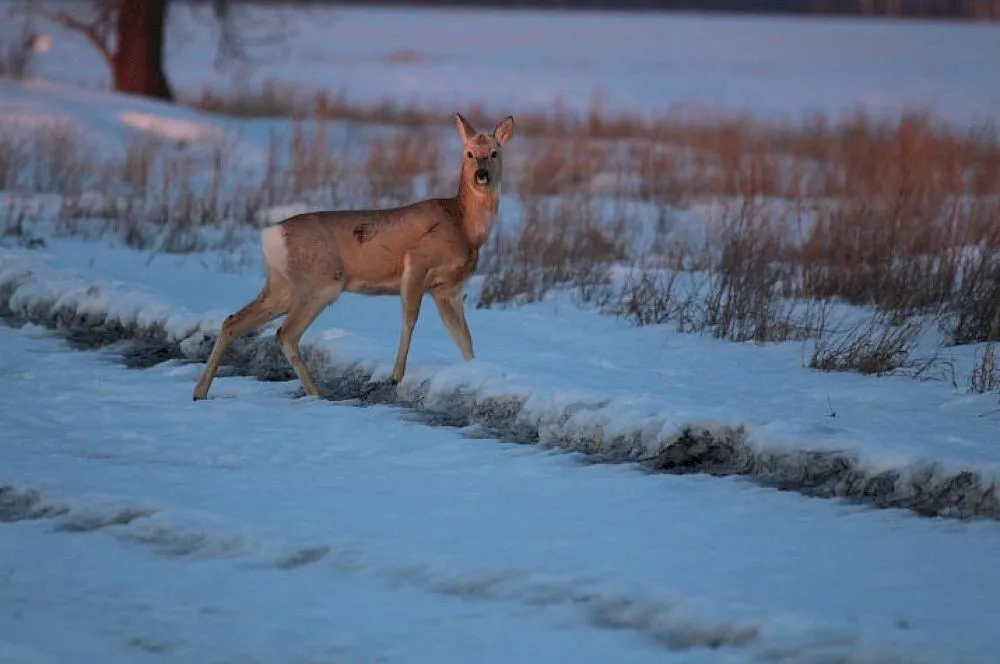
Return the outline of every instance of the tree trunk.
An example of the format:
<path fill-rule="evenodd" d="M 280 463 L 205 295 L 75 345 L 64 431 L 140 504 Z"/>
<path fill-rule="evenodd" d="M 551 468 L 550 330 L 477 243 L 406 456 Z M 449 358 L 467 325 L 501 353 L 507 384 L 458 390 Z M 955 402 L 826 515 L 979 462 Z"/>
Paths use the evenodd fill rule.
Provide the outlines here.
<path fill-rule="evenodd" d="M 113 57 L 113 78 L 115 91 L 173 101 L 173 94 L 165 74 L 163 63 L 163 51 L 167 0 L 126 0 L 120 3 L 120 12 L 117 24 L 117 49 Z"/>

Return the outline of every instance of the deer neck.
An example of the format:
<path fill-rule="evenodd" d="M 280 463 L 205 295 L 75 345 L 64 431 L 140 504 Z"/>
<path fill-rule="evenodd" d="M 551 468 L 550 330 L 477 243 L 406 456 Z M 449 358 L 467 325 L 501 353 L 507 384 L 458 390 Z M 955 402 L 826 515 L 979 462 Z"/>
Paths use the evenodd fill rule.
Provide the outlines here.
<path fill-rule="evenodd" d="M 484 189 L 475 187 L 462 178 L 457 197 L 458 206 L 461 213 L 462 224 L 466 235 L 470 242 L 478 247 L 484 244 L 489 234 L 499 207 L 500 196 L 499 187 Z"/>

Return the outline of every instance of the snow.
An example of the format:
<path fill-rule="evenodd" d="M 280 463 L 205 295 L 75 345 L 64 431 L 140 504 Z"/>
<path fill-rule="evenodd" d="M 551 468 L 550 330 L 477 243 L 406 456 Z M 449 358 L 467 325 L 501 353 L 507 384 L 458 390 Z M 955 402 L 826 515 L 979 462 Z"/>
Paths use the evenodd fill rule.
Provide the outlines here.
<path fill-rule="evenodd" d="M 997 524 L 933 520 L 800 498 L 732 479 L 639 475 L 622 466 L 580 465 L 570 456 L 462 436 L 461 431 L 410 422 L 398 408 L 360 408 L 312 400 L 288 401 L 286 384 L 220 377 L 220 398 L 191 403 L 188 391 L 201 366 L 170 362 L 145 371 L 127 370 L 103 353 L 73 351 L 34 326 L 20 329 L 0 328 L 3 415 L 1 483 L 38 491 L 42 505 L 69 509 L 53 517 L 15 521 L 0 528 L 4 590 L 0 597 L 0 650 L 10 662 L 16 649 L 37 654 L 35 661 L 140 661 L 157 656 L 179 661 L 298 661 L 325 656 L 344 661 L 536 661 L 542 653 L 547 661 L 755 661 L 782 648 L 791 654 L 770 661 L 830 661 L 821 657 L 856 655 L 858 661 L 987 661 L 1000 645 L 993 623 L 1000 573 L 992 563 L 1000 552 Z M 717 651 L 698 642 L 713 636 L 734 642 Z"/>
<path fill-rule="evenodd" d="M 190 401 L 210 343 L 224 317 L 254 297 L 262 283 L 258 233 L 244 232 L 236 249 L 173 255 L 46 233 L 61 197 L 4 192 L 4 199 L 28 206 L 45 247 L 31 249 L 0 237 L 0 315 L 39 322 L 0 334 L 0 662 L 249 661 L 726 661 L 992 662 L 998 649 L 1000 454 L 996 395 L 969 394 L 948 382 L 822 373 L 806 369 L 803 344 L 734 344 L 654 326 L 640 329 L 574 305 L 563 294 L 514 310 L 467 310 L 478 358 L 464 363 L 429 301 L 416 328 L 406 378 L 393 398 L 364 397 L 390 374 L 400 328 L 399 300 L 345 294 L 304 336 L 312 367 L 344 401 L 294 399 L 299 384 L 220 375 L 206 403 Z M 192 94 L 202 85 L 253 86 L 268 78 L 331 90 L 344 86 L 358 101 L 419 100 L 453 110 L 481 101 L 509 113 L 552 108 L 553 94 L 580 110 L 600 87 L 610 107 L 651 112 L 681 107 L 778 115 L 844 111 L 862 103 L 875 112 L 928 103 L 949 119 L 999 118 L 1000 98 L 989 68 L 1000 48 L 993 26 L 941 23 L 449 10 L 251 8 L 241 21 L 297 35 L 252 73 L 209 69 L 214 29 L 203 8 L 177 5 L 171 17 L 168 69 L 175 88 Z M 103 65 L 80 39 L 54 28 L 31 83 L 0 82 L 2 123 L 74 124 L 97 153 L 120 156 L 134 136 L 154 137 L 196 150 L 225 149 L 234 181 L 265 164 L 269 131 L 285 131 L 289 121 L 236 121 L 106 92 Z M 636 464 L 601 463 L 688 454 L 680 432 L 732 452 L 729 476 L 642 473 Z M 142 370 L 122 367 L 123 344 L 88 353 L 56 337 L 71 334 L 147 342 L 169 350 L 170 360 Z M 982 520 L 945 519 L 774 490 L 769 482 L 808 494 L 805 485 L 839 463 L 847 464 L 832 494 L 883 506 L 927 507 L 941 516 L 987 516 Z M 267 353 L 267 331 L 249 347 L 251 375 L 288 369 L 281 356 Z M 254 211 L 262 225 L 309 208 L 305 201 Z M 974 348 L 943 350 L 960 379 L 968 374 Z M 697 229 L 712 202 L 679 213 L 678 224 Z M 504 198 L 503 222 L 517 223 L 517 200 Z"/>
<path fill-rule="evenodd" d="M 672 331 L 660 326 L 641 328 L 569 304 L 564 297 L 510 311 L 467 309 L 478 358 L 463 363 L 429 301 L 415 330 L 407 373 L 399 391 L 405 400 L 442 414 L 459 405 L 464 414 L 508 402 L 518 405 L 508 425 L 529 430 L 544 443 L 581 451 L 597 451 L 627 458 L 641 458 L 657 454 L 687 427 L 705 428 L 720 437 L 739 437 L 743 427 L 752 450 L 794 455 L 808 450 L 848 454 L 870 476 L 887 471 L 902 473 L 901 492 L 913 476 L 941 489 L 963 470 L 976 471 L 987 506 L 997 499 L 994 482 L 1000 468 L 1000 448 L 993 443 L 997 419 L 994 395 L 971 395 L 945 381 L 918 381 L 903 376 L 878 378 L 813 371 L 804 366 L 805 345 L 795 343 L 767 345 L 737 344 Z M 204 255 L 162 256 L 85 241 L 55 238 L 45 250 L 0 250 L 0 287 L 13 288 L 8 300 L 13 311 L 40 311 L 51 319 L 58 310 L 116 320 L 127 327 L 139 325 L 141 337 L 157 326 L 196 360 L 205 334 L 215 335 L 225 316 L 252 300 L 263 283 L 260 258 L 222 273 Z M 322 351 L 332 381 L 344 381 L 346 373 L 363 371 L 372 382 L 389 377 L 399 334 L 398 300 L 346 294 L 316 320 L 304 337 L 304 346 Z M 214 386 L 210 396 L 228 397 L 223 387 Z M 953 359 L 961 372 L 963 355 L 957 350 Z"/>
<path fill-rule="evenodd" d="M 556 102 L 576 111 L 586 109 L 597 96 L 606 108 L 645 112 L 683 109 L 700 114 L 746 111 L 767 116 L 799 116 L 811 112 L 843 113 L 863 105 L 872 112 L 893 112 L 908 106 L 926 107 L 957 122 L 1000 118 L 1000 92 L 995 85 L 992 63 L 1000 59 L 1000 45 L 994 25 L 945 22 L 756 17 L 686 14 L 382 8 L 240 8 L 236 24 L 251 45 L 252 67 L 212 68 L 219 33 L 207 7 L 178 6 L 171 12 L 167 48 L 167 72 L 176 90 L 196 95 L 202 88 L 253 89 L 267 79 L 345 94 L 351 100 L 367 102 L 420 102 L 459 111 L 478 101 L 502 113 L 552 109 Z M 107 86 L 108 76 L 99 57 L 79 36 L 46 24 L 41 29 L 53 37 L 51 50 L 35 58 L 37 76 L 94 87 Z"/>
<path fill-rule="evenodd" d="M 247 130 L 253 123 L 233 123 L 211 117 L 192 109 L 159 103 L 152 100 L 91 90 L 40 80 L 18 83 L 0 80 L 0 126 L 9 132 L 15 127 L 70 127 L 100 155 L 121 155 L 133 137 L 140 136 L 177 142 L 193 143 L 199 147 L 226 146 L 234 159 L 251 164 L 264 162 L 266 137 Z"/>

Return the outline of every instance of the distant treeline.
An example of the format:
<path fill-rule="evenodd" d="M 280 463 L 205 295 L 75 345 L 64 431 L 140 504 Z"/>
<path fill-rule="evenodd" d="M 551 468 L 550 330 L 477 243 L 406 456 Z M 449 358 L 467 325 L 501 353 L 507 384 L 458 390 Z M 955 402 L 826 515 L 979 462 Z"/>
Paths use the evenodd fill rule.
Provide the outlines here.
<path fill-rule="evenodd" d="M 751 13 L 811 14 L 833 15 L 956 18 L 987 20 L 1000 20 L 1000 0 L 394 0 L 390 2 L 375 2 L 367 0 L 256 0 L 273 4 L 336 4 L 359 5 L 433 6 L 490 7 L 569 9 L 712 11 Z"/>

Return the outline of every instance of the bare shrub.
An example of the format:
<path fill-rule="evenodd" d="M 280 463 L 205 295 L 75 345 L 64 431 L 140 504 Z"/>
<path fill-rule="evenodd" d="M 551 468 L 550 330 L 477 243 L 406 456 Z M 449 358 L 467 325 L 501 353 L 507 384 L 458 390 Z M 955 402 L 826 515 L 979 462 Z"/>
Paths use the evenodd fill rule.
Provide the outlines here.
<path fill-rule="evenodd" d="M 32 223 L 38 214 L 37 209 L 32 211 L 31 206 L 15 200 L 5 200 L 0 205 L 0 239 L 11 239 L 17 246 L 29 249 L 45 248 L 46 243 L 43 237 L 38 236 Z"/>
<path fill-rule="evenodd" d="M 556 139 L 539 139 L 531 142 L 515 179 L 515 188 L 518 193 L 527 196 L 560 195 L 571 195 L 589 191 L 596 175 L 609 168 L 609 156 L 607 147 L 590 141 L 560 138 Z"/>
<path fill-rule="evenodd" d="M 287 151 L 287 179 L 285 185 L 285 200 L 304 197 L 320 189 L 328 188 L 342 170 L 335 151 L 331 149 L 328 133 L 328 122 L 321 120 L 312 122 L 296 121 L 292 124 L 290 142 Z"/>
<path fill-rule="evenodd" d="M 498 227 L 479 260 L 484 279 L 479 306 L 538 300 L 554 287 L 575 285 L 577 301 L 601 305 L 639 326 L 674 321 L 679 329 L 741 341 L 779 341 L 817 336 L 827 303 L 838 298 L 890 312 L 896 324 L 920 313 L 947 313 L 953 342 L 1000 341 L 1000 272 L 995 223 L 1000 210 L 1000 150 L 995 129 L 983 126 L 964 132 L 936 124 L 927 116 L 909 113 L 887 122 L 859 114 L 839 122 L 819 115 L 796 124 L 773 125 L 747 117 L 709 119 L 667 114 L 657 117 L 609 114 L 597 99 L 584 114 L 558 106 L 545 113 L 519 115 L 518 132 L 533 138 L 511 153 L 506 178 L 524 205 L 523 221 L 509 229 Z M 229 144 L 180 146 L 172 141 L 141 136 L 128 145 L 123 159 L 100 160 L 79 132 L 42 128 L 0 132 L 0 187 L 9 190 L 62 193 L 64 232 L 114 232 L 136 245 L 180 252 L 200 246 L 199 230 L 223 220 L 256 225 L 268 208 L 290 204 L 327 207 L 401 204 L 424 194 L 444 193 L 451 184 L 442 137 L 451 139 L 451 110 L 396 104 L 356 104 L 338 96 L 270 82 L 256 92 L 204 93 L 198 104 L 224 113 L 294 117 L 286 127 L 273 129 L 265 166 L 249 175 L 233 166 Z M 654 201 L 664 215 L 640 267 L 616 293 L 609 283 L 608 267 L 638 257 L 635 227 L 625 212 L 606 208 L 622 199 Z M 738 202 L 714 224 L 708 241 L 693 249 L 667 227 L 675 205 L 731 203 Z M 375 129 L 378 140 L 366 147 L 333 145 L 330 119 L 396 125 Z"/>
<path fill-rule="evenodd" d="M 23 207 L 12 204 L 3 205 L 3 218 L 4 222 L 0 234 L 4 237 L 11 237 L 20 238 L 26 235 L 25 229 L 26 211 Z"/>
<path fill-rule="evenodd" d="M 498 228 L 485 248 L 481 263 L 484 280 L 477 304 L 480 309 L 500 304 L 538 301 L 555 286 L 600 282 L 610 265 L 628 257 L 628 220 L 620 216 L 609 223 L 605 221 L 598 206 L 579 198 L 546 199 L 538 198 L 525 201 L 523 221 L 513 234 Z"/>
<path fill-rule="evenodd" d="M 541 300 L 549 288 L 535 264 L 525 256 L 524 245 L 519 238 L 509 238 L 499 235 L 491 238 L 487 262 L 484 260 L 484 278 L 476 302 L 476 308 L 490 308 L 511 304 L 536 302 Z"/>
<path fill-rule="evenodd" d="M 2 14 L 6 14 L 4 30 L 0 32 L 0 78 L 9 77 L 15 80 L 21 80 L 27 77 L 30 72 L 32 60 L 40 37 L 34 27 L 34 23 L 29 16 L 23 16 L 16 17 L 17 8 L 10 8 Z"/>
<path fill-rule="evenodd" d="M 935 123 L 926 113 L 905 112 L 894 120 L 879 120 L 860 112 L 837 123 L 823 115 L 811 115 L 799 122 L 769 123 L 747 116 L 704 118 L 671 110 L 650 118 L 634 113 L 609 114 L 599 97 L 581 114 L 558 103 L 545 112 L 518 114 L 518 135 L 539 138 L 531 162 L 549 161 L 557 166 L 548 172 L 559 172 L 567 160 L 563 153 L 588 143 L 605 146 L 626 140 L 637 171 L 647 174 L 646 190 L 652 194 L 665 189 L 660 176 L 681 173 L 685 182 L 717 195 L 745 195 L 749 190 L 770 196 L 867 197 L 874 193 L 904 193 L 906 198 L 921 199 L 927 192 L 969 190 L 977 197 L 1000 192 L 1000 149 L 995 126 L 975 127 L 963 133 Z M 258 89 L 224 93 L 208 89 L 187 102 L 202 109 L 244 117 L 312 116 L 346 121 L 402 126 L 447 126 L 453 121 L 451 109 L 392 102 L 354 102 L 343 96 L 268 80 Z M 465 114 L 472 120 L 497 114 L 477 106 Z M 582 168 L 587 159 L 574 157 L 570 162 Z M 559 145 L 546 144 L 550 139 L 562 139 Z M 563 177 L 572 182 L 572 172 Z"/>
<path fill-rule="evenodd" d="M 823 204 L 798 257 L 803 266 L 805 295 L 821 297 L 842 297 L 856 304 L 873 304 L 881 309 L 914 312 L 938 308 L 949 300 L 958 279 L 960 249 L 980 241 L 992 223 L 975 196 L 998 191 L 996 134 L 980 131 L 961 136 L 948 128 L 937 126 L 926 115 L 906 113 L 896 123 L 876 122 L 861 114 L 839 128 L 828 131 L 813 151 L 820 151 L 824 176 L 823 195 L 837 199 Z"/>
<path fill-rule="evenodd" d="M 348 170 L 346 159 L 331 142 L 328 123 L 324 120 L 295 120 L 290 123 L 287 133 L 273 128 L 269 129 L 267 156 L 263 171 L 258 180 L 237 188 L 234 194 L 238 204 L 230 206 L 238 218 L 256 219 L 256 211 L 260 208 L 305 201 L 332 206 L 339 202 L 341 193 L 338 183 Z"/>
<path fill-rule="evenodd" d="M 609 311 L 619 318 L 623 318 L 636 327 L 662 324 L 677 317 L 681 306 L 677 300 L 677 282 L 679 274 L 671 270 L 653 270 L 644 268 L 628 275 Z"/>
<path fill-rule="evenodd" d="M 439 191 L 441 187 L 441 143 L 427 132 L 415 129 L 398 128 L 389 136 L 375 140 L 369 151 L 364 166 L 364 173 L 368 183 L 370 200 L 376 205 L 396 205 L 405 203 L 417 197 L 417 178 L 424 176 L 427 181 L 426 188 L 430 191 Z"/>
<path fill-rule="evenodd" d="M 953 310 L 954 324 L 952 339 L 954 343 L 961 344 L 992 341 L 1000 341 L 1000 246 L 992 247 L 976 247 L 972 254 L 967 256 L 962 265 L 960 283 L 954 298 Z"/>
<path fill-rule="evenodd" d="M 990 343 L 985 345 L 977 355 L 977 359 L 970 376 L 968 391 L 981 394 L 992 391 L 1000 391 L 1000 368 L 994 344 Z"/>
<path fill-rule="evenodd" d="M 256 224 L 260 208 L 296 202 L 336 202 L 335 185 L 344 166 L 337 151 L 331 148 L 325 121 L 291 121 L 289 132 L 272 132 L 266 166 L 248 172 L 237 160 L 239 135 L 224 133 L 199 142 L 175 141 L 144 132 L 130 133 L 122 155 L 102 155 L 75 125 L 54 123 L 35 125 L 19 120 L 0 125 L 0 184 L 4 190 L 60 194 L 57 232 L 93 236 L 105 233 L 121 235 L 128 245 L 144 248 L 158 247 L 166 251 L 193 251 L 203 246 L 195 238 L 202 228 L 234 223 Z"/>
<path fill-rule="evenodd" d="M 612 282 L 610 271 L 600 266 L 593 269 L 585 271 L 578 276 L 575 283 L 574 302 L 578 307 L 591 306 L 602 312 L 613 297 Z"/>
<path fill-rule="evenodd" d="M 685 159 L 688 151 L 659 142 L 642 142 L 629 145 L 629 159 L 631 167 L 638 176 L 639 183 L 637 195 L 647 200 L 681 206 L 691 196 L 697 176 L 690 172 L 694 169 L 694 161 Z"/>
<path fill-rule="evenodd" d="M 93 162 L 88 152 L 94 149 L 92 142 L 81 136 L 76 128 L 69 125 L 55 124 L 44 131 L 36 134 L 34 174 L 32 188 L 36 190 L 63 193 L 77 193 L 88 176 L 93 174 Z"/>
<path fill-rule="evenodd" d="M 782 341 L 801 337 L 802 333 L 792 316 L 793 308 L 787 298 L 794 294 L 794 275 L 788 259 L 788 227 L 783 219 L 770 216 L 750 200 L 745 199 L 737 211 L 726 213 L 719 223 L 721 255 L 712 275 L 705 303 L 706 326 L 712 327 L 714 337 L 737 341 Z"/>
<path fill-rule="evenodd" d="M 227 92 L 207 87 L 195 95 L 179 95 L 180 102 L 207 112 L 243 118 L 273 118 L 288 117 L 301 119 L 310 118 L 350 122 L 415 127 L 446 124 L 454 121 L 451 110 L 417 106 L 412 103 L 401 103 L 391 100 L 376 102 L 356 102 L 339 93 L 334 95 L 325 90 L 316 90 L 293 84 L 267 79 L 257 88 L 244 88 Z M 474 122 L 479 117 L 490 117 L 481 107 L 468 108 L 467 117 Z"/>
<path fill-rule="evenodd" d="M 160 137 L 143 132 L 130 134 L 126 140 L 125 159 L 122 171 L 122 181 L 131 191 L 143 194 L 149 190 L 162 159 L 165 148 L 164 140 Z"/>
<path fill-rule="evenodd" d="M 715 165 L 718 172 L 718 182 L 716 186 L 718 193 L 727 196 L 750 196 L 754 195 L 781 196 L 785 194 L 781 179 L 779 154 L 766 137 L 759 136 L 747 127 L 725 126 L 715 138 L 711 147 L 714 152 Z"/>
<path fill-rule="evenodd" d="M 267 80 L 258 89 L 250 90 L 245 89 L 227 93 L 206 87 L 195 97 L 181 96 L 180 101 L 206 112 L 246 118 L 274 118 L 281 117 L 304 118 L 317 114 L 321 97 L 310 94 L 298 86 Z"/>
<path fill-rule="evenodd" d="M 890 213 L 880 207 L 880 198 L 831 203 L 821 209 L 799 256 L 803 271 L 803 289 L 807 297 L 840 297 L 854 304 L 871 305 L 887 310 L 919 312 L 937 308 L 949 299 L 958 277 L 958 245 L 938 227 L 939 220 L 913 213 L 905 217 L 898 208 Z"/>
<path fill-rule="evenodd" d="M 911 356 L 924 330 L 924 323 L 918 319 L 911 319 L 894 326 L 884 315 L 876 313 L 865 322 L 855 325 L 845 333 L 837 335 L 825 332 L 814 344 L 809 363 L 810 368 L 825 371 L 856 372 L 866 375 L 888 375 L 905 368 L 911 368 L 918 365 Z"/>
<path fill-rule="evenodd" d="M 9 191 L 15 189 L 22 178 L 30 159 L 29 140 L 19 126 L 13 123 L 1 123 L 0 128 L 0 190 Z"/>
<path fill-rule="evenodd" d="M 94 174 L 93 144 L 70 122 L 48 121 L 38 124 L 20 120 L 11 120 L 0 123 L 0 189 L 7 190 L 19 189 L 39 193 L 77 193 L 88 184 L 88 178 Z"/>

